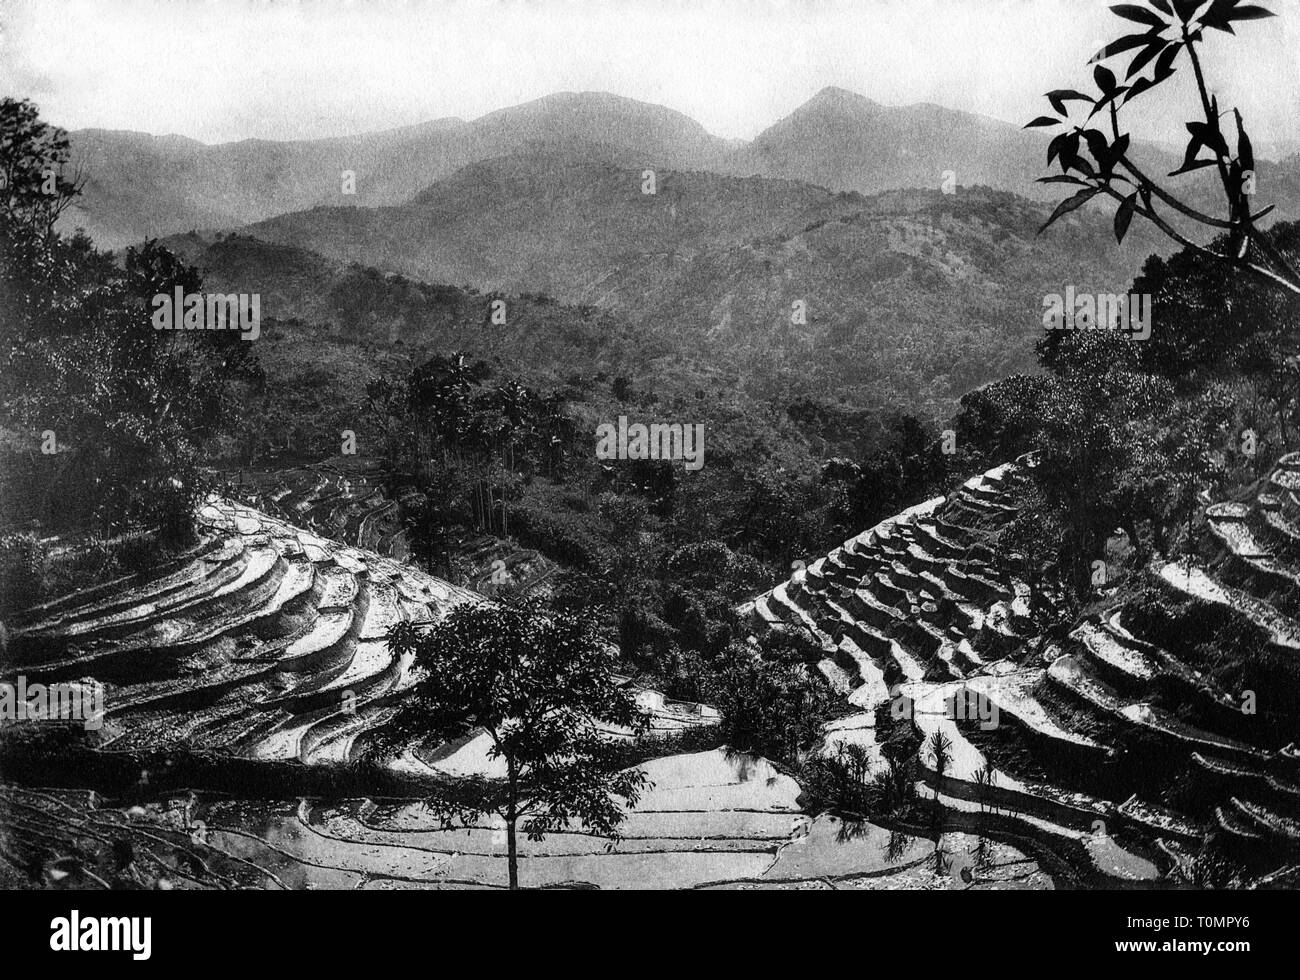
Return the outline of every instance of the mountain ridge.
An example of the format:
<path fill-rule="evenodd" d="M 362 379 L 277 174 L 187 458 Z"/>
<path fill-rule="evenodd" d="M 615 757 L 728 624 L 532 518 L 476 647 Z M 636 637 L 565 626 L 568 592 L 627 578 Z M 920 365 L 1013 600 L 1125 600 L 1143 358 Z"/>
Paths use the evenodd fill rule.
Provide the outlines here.
<path fill-rule="evenodd" d="M 363 134 L 284 142 L 256 139 L 208 145 L 185 137 L 90 129 L 70 133 L 75 168 L 88 177 L 83 196 L 60 220 L 64 231 L 83 226 L 101 247 L 111 248 L 192 230 L 227 230 L 320 206 L 386 207 L 404 204 L 465 167 L 547 146 L 641 170 L 664 170 L 799 181 L 829 190 L 873 194 L 891 190 L 983 185 L 1037 200 L 1056 199 L 1055 187 L 1035 183 L 1047 170 L 1045 136 L 999 120 L 928 103 L 889 107 L 843 88 L 827 86 L 750 141 L 726 140 L 677 110 L 608 93 L 561 92 L 467 120 L 451 117 Z M 1283 216 L 1300 216 L 1300 159 L 1283 166 L 1260 161 L 1259 178 Z M 1150 173 L 1176 168 L 1178 156 L 1154 144 L 1138 144 L 1134 154 Z M 1211 177 L 1199 173 L 1186 184 L 1191 204 L 1211 208 L 1216 195 Z"/>

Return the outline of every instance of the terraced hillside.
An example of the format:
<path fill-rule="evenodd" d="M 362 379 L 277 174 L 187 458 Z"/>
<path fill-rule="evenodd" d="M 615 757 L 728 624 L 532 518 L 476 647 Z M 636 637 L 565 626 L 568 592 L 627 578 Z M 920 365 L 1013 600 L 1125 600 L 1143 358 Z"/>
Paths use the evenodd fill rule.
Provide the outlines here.
<path fill-rule="evenodd" d="M 30 684 L 92 678 L 104 684 L 105 716 L 98 747 L 105 751 L 200 749 L 256 760 L 299 760 L 306 763 L 346 762 L 395 711 L 403 693 L 417 681 L 409 662 L 392 654 L 386 636 L 396 621 L 435 622 L 457 603 L 485 601 L 480 595 L 373 552 L 335 542 L 248 507 L 214 498 L 200 511 L 201 539 L 191 550 L 144 581 L 116 581 L 27 611 L 12 622 L 9 653 L 0 680 L 25 676 Z M 412 745 L 395 765 L 419 773 L 467 774 L 494 770 L 483 738 L 472 732 L 455 744 Z M 705 707 L 667 701 L 658 692 L 642 690 L 637 694 L 660 732 L 711 723 L 717 716 Z"/>
<path fill-rule="evenodd" d="M 821 671 L 864 712 L 854 738 L 880 756 L 872 733 L 877 708 L 886 704 L 924 740 L 918 755 L 918 792 L 956 815 L 995 811 L 1006 833 L 1024 835 L 1102 880 L 1201 879 L 1195 856 L 1207 840 L 1240 867 L 1239 880 L 1292 880 L 1300 851 L 1300 755 L 1294 743 L 1300 728 L 1295 692 L 1300 566 L 1300 453 L 1282 459 L 1253 500 L 1208 507 L 1204 560 L 1153 565 L 1133 584 L 1103 600 L 1062 642 L 1047 641 L 1030 615 L 1030 587 L 1013 572 L 1018 564 L 998 546 L 999 531 L 1014 515 L 1030 461 L 1023 459 L 970 480 L 953 495 L 924 503 L 860 535 L 744 608 L 759 629 L 805 630 L 824 646 Z M 1208 623 L 1256 641 L 1240 659 L 1227 663 L 1205 631 Z"/>
<path fill-rule="evenodd" d="M 403 562 L 413 561 L 404 518 L 404 509 L 421 500 L 423 495 L 409 486 L 390 491 L 388 473 L 381 461 L 364 457 L 341 456 L 319 463 L 286 469 L 239 471 L 229 488 L 232 495 L 246 503 L 326 537 Z M 464 533 L 451 543 L 455 583 L 488 595 L 504 584 L 524 593 L 544 587 L 554 573 L 555 565 L 535 551 L 491 535 Z"/>
<path fill-rule="evenodd" d="M 134 786 L 104 793 L 0 784 L 0 877 L 11 887 L 500 887 L 506 880 L 504 833 L 493 824 L 447 826 L 413 797 L 277 798 L 265 789 L 290 772 L 326 771 L 358 759 L 414 680 L 410 664 L 391 656 L 385 637 L 392 622 L 434 620 L 458 603 L 484 600 L 374 552 L 339 544 L 243 505 L 212 499 L 202 512 L 202 535 L 191 551 L 142 579 L 118 581 L 29 610 L 13 622 L 3 680 L 22 673 L 30 683 L 94 678 L 105 684 L 105 725 L 93 735 L 95 765 L 185 765 L 189 753 L 240 764 L 239 776 L 218 782 L 223 789 L 261 783 L 244 799 L 202 788 L 176 795 L 177 777 L 150 782 L 146 768 Z M 766 761 L 721 747 L 670 754 L 644 763 L 654 785 L 631 813 L 617 842 L 571 829 L 522 845 L 522 881 L 539 886 L 664 887 L 1050 887 L 1053 880 L 1020 850 L 957 827 L 920 837 L 805 812 L 800 785 Z M 377 756 L 390 771 L 412 781 L 500 773 L 480 731 L 446 744 L 428 738 Z M 659 736 L 706 733 L 718 716 L 709 706 L 672 702 L 652 690 L 638 692 Z"/>
<path fill-rule="evenodd" d="M 399 620 L 432 621 L 455 604 L 479 599 L 473 593 L 422 574 L 391 559 L 334 542 L 247 507 L 214 499 L 200 511 L 201 531 L 197 546 L 144 582 L 116 581 L 28 611 L 11 624 L 10 655 L 4 671 L 44 682 L 93 676 L 104 684 L 106 711 L 101 747 L 114 751 L 191 745 L 258 759 L 300 758 L 308 762 L 347 758 L 357 740 L 391 713 L 393 698 L 412 683 L 409 666 L 390 653 L 385 634 Z"/>
<path fill-rule="evenodd" d="M 793 887 L 1048 887 L 1054 884 L 1207 883 L 1203 844 L 1233 860 L 1233 883 L 1294 884 L 1300 864 L 1300 754 L 1296 749 L 1297 555 L 1300 542 L 1300 453 L 1283 459 L 1246 499 L 1208 506 L 1200 554 L 1153 566 L 1101 600 L 1067 633 L 1042 629 L 1057 596 L 1032 596 L 998 537 L 1016 511 L 1032 461 L 1001 466 L 861 534 L 745 607 L 757 629 L 803 630 L 824 647 L 820 670 L 856 710 L 826 726 L 825 745 L 861 745 L 879 766 L 885 725 L 900 726 L 915 742 L 918 797 L 941 805 L 929 828 L 815 814 L 797 781 L 766 761 L 721 747 L 679 750 L 644 763 L 655 785 L 631 812 L 620 841 L 567 830 L 523 848 L 521 878 L 538 886 Z M 214 499 L 202 510 L 202 534 L 191 551 L 142 579 L 118 581 L 28 611 L 12 622 L 3 680 L 98 680 L 105 685 L 106 716 L 94 749 L 102 760 L 200 752 L 259 768 L 302 764 L 319 771 L 361 758 L 416 677 L 386 646 L 387 627 L 401 619 L 430 621 L 479 596 L 371 551 L 338 543 L 243 505 Z M 445 826 L 417 800 L 358 795 L 242 800 L 200 789 L 187 798 L 122 798 L 5 786 L 0 856 L 14 881 L 48 887 L 118 885 L 134 874 L 180 887 L 500 887 L 505 853 L 496 825 Z M 451 743 L 428 737 L 380 758 L 390 772 L 411 780 L 500 775 L 482 732 L 469 731 Z M 642 689 L 637 695 L 661 736 L 708 731 L 717 713 Z M 315 474 L 300 514 L 335 515 L 320 523 L 359 531 L 364 520 L 338 520 L 338 504 L 364 509 L 365 493 L 332 499 Z M 1242 637 L 1252 653 L 1239 662 L 1213 656 L 1225 629 Z"/>

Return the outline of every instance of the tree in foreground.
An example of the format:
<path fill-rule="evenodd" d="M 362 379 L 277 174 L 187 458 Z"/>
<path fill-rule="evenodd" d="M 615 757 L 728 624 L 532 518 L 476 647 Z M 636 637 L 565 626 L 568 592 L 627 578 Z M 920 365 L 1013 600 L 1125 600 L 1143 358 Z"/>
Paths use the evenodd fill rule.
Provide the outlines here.
<path fill-rule="evenodd" d="M 460 605 L 436 625 L 400 623 L 389 634 L 394 654 L 412 654 L 420 682 L 385 734 L 387 740 L 400 742 L 434 733 L 448 734 L 471 727 L 484 730 L 493 742 L 488 757 L 505 761 L 505 780 L 479 778 L 451 783 L 428 798 L 428 805 L 445 820 L 469 825 L 485 817 L 500 816 L 505 822 L 510 888 L 518 888 L 517 828 L 535 842 L 576 822 L 588 831 L 615 839 L 627 808 L 635 805 L 648 782 L 643 770 L 623 768 L 623 754 L 609 736 L 611 729 L 642 735 L 649 720 L 615 676 L 615 653 L 598 636 L 594 621 L 582 615 L 549 609 L 533 598 L 498 604 Z"/>

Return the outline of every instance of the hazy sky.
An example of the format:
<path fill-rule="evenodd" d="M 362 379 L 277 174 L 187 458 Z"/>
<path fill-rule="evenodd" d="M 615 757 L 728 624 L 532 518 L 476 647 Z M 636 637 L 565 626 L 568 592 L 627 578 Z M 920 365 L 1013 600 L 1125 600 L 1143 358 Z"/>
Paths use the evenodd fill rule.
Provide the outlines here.
<path fill-rule="evenodd" d="M 1021 123 L 1041 111 L 1043 91 L 1087 83 L 1086 59 L 1124 26 L 1097 0 L 487 0 L 0 0 L 0 93 L 33 97 L 46 118 L 68 128 L 94 126 L 180 134 L 211 142 L 251 137 L 300 138 L 361 132 L 451 115 L 467 118 L 562 90 L 601 90 L 668 106 L 689 115 L 720 136 L 750 138 L 826 85 L 840 85 L 888 105 L 928 101 Z M 1280 17 L 1239 26 L 1237 38 L 1210 31 L 1209 72 L 1223 99 L 1241 104 L 1258 142 L 1300 139 L 1300 0 L 1264 0 Z M 1147 134 L 1179 140 L 1173 107 L 1152 105 Z"/>

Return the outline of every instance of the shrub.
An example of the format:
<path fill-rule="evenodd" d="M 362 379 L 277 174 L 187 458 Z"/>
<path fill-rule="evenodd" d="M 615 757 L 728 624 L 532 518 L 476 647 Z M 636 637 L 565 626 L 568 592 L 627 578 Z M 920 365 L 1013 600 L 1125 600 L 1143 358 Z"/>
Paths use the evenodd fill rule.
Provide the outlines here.
<path fill-rule="evenodd" d="M 543 553 L 548 557 L 583 571 L 593 571 L 601 566 L 605 548 L 599 538 L 590 531 L 585 520 L 579 516 L 544 511 L 525 504 L 510 507 L 509 516 L 511 531 L 520 542 Z"/>
<path fill-rule="evenodd" d="M 727 663 L 707 687 L 708 698 L 722 713 L 722 736 L 732 747 L 780 760 L 795 760 L 820 740 L 823 725 L 830 715 L 834 698 L 820 675 L 809 673 L 806 669 L 763 659 L 752 647 L 734 643 L 727 653 Z"/>
<path fill-rule="evenodd" d="M 864 746 L 854 743 L 840 743 L 833 754 L 819 755 L 810 760 L 800 773 L 801 784 L 818 804 L 843 812 L 863 814 L 872 809 L 876 798 L 870 764 L 870 754 Z"/>

